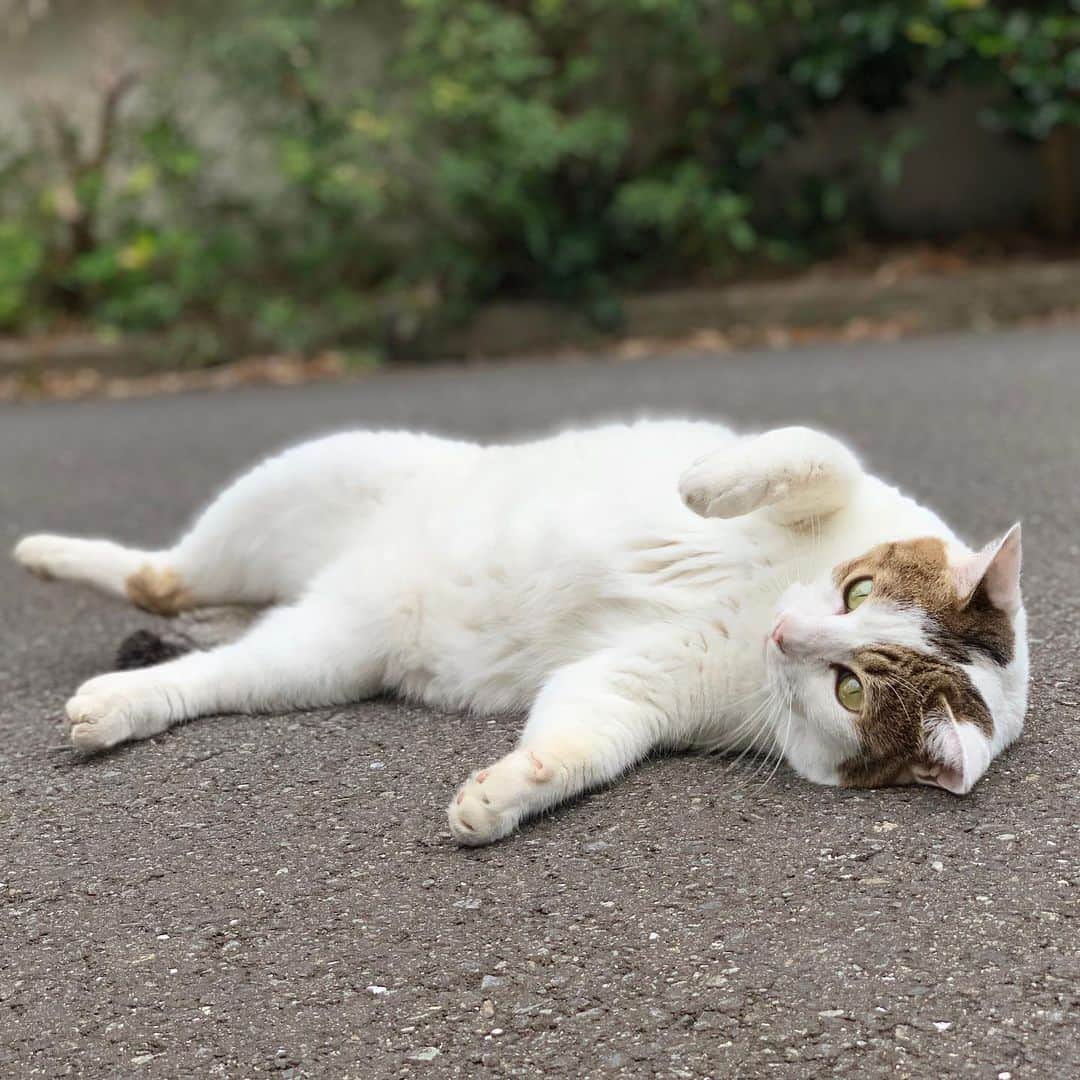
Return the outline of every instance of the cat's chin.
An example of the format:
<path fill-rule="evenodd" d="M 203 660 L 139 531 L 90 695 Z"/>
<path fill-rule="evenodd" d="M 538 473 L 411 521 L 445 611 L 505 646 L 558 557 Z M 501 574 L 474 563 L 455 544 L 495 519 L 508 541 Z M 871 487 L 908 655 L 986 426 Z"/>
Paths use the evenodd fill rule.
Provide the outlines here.
<path fill-rule="evenodd" d="M 787 764 L 800 778 L 815 784 L 834 787 L 841 786 L 842 779 L 839 767 L 818 747 L 808 745 L 803 747 L 795 746 L 789 747 L 785 752 L 784 759 Z"/>

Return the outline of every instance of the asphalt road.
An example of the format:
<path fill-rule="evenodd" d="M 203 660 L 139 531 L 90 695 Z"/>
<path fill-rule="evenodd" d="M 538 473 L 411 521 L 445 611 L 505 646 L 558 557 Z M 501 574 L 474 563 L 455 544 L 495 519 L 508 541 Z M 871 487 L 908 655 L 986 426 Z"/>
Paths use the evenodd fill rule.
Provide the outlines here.
<path fill-rule="evenodd" d="M 1080 588 L 1080 335 L 1059 331 L 734 355 L 386 374 L 338 386 L 0 409 L 0 543 L 39 529 L 165 542 L 225 479 L 274 446 L 348 425 L 411 426 L 496 439 L 592 416 L 686 413 L 731 417 L 747 427 L 808 420 L 847 435 L 876 469 L 914 490 L 980 543 L 1022 518 L 1035 668 L 1027 734 L 967 799 L 922 789 L 851 793 L 809 786 L 782 769 L 768 784 L 721 759 L 663 759 L 490 849 L 461 851 L 449 842 L 443 807 L 466 772 L 512 746 L 514 725 L 379 702 L 300 716 L 210 718 L 88 761 L 67 750 L 58 715 L 77 683 L 109 667 L 120 639 L 151 620 L 91 594 L 42 584 L 0 564 L 0 1076 L 308 1077 L 697 1077 L 940 1076 L 1071 1078 L 1080 1075 L 1077 936 Z"/>

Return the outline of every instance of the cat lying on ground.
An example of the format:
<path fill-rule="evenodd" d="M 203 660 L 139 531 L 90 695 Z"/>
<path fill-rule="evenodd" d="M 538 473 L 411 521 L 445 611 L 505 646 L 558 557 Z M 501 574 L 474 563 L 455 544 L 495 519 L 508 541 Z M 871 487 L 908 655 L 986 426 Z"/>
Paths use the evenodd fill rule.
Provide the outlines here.
<path fill-rule="evenodd" d="M 782 758 L 800 775 L 819 784 L 867 787 L 919 782 L 965 794 L 1023 728 L 1029 662 L 1020 587 L 1020 526 L 980 551 L 969 550 L 936 515 L 862 470 L 849 449 L 827 435 L 794 426 L 747 438 L 708 422 L 642 422 L 566 433 L 526 445 L 488 447 L 408 433 L 347 433 L 310 442 L 262 463 L 219 495 L 174 548 L 140 551 L 103 540 L 31 535 L 15 547 L 16 560 L 43 577 L 83 582 L 164 616 L 221 604 L 269 609 L 234 640 L 144 669 L 106 674 L 84 683 L 66 705 L 73 744 L 87 752 L 154 735 L 185 719 L 216 713 L 281 711 L 357 701 L 386 690 L 444 709 L 528 714 L 516 750 L 469 776 L 448 807 L 452 834 L 463 844 L 485 844 L 508 834 L 524 819 L 615 778 L 651 752 L 666 748 L 749 749 Z"/>

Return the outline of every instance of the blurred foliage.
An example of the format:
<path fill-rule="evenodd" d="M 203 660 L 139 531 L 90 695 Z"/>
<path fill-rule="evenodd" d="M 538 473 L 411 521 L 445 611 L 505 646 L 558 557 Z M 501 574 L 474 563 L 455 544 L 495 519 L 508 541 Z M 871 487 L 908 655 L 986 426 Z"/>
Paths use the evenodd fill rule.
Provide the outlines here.
<path fill-rule="evenodd" d="M 994 104 L 981 120 L 1004 132 L 1038 141 L 1080 123 L 1080 14 L 1076 3 L 909 0 L 844 3 L 822 0 L 409 0 L 387 7 L 396 45 L 392 62 L 376 85 L 352 86 L 341 56 L 349 26 L 374 14 L 361 0 L 237 0 L 227 8 L 195 0 L 154 36 L 161 66 L 138 77 L 120 75 L 106 85 L 95 139 L 52 106 L 29 116 L 23 143 L 0 148 L 0 327 L 31 330 L 66 314 L 125 331 L 174 329 L 178 351 L 205 363 L 233 346 L 310 349 L 333 341 L 407 353 L 431 326 L 465 316 L 475 304 L 496 296 L 547 296 L 581 304 L 601 326 L 618 322 L 617 290 L 704 272 L 722 276 L 749 259 L 788 262 L 806 259 L 867 225 L 868 191 L 900 180 L 912 131 L 868 147 L 857 164 L 803 180 L 778 195 L 764 195 L 765 166 L 801 137 L 819 111 L 847 101 L 877 114 L 903 107 L 916 87 L 941 88 L 963 78 L 992 88 Z M 220 184 L 215 157 L 179 98 L 160 93 L 176 56 L 208 73 L 212 105 L 231 114 L 256 154 L 252 191 Z"/>

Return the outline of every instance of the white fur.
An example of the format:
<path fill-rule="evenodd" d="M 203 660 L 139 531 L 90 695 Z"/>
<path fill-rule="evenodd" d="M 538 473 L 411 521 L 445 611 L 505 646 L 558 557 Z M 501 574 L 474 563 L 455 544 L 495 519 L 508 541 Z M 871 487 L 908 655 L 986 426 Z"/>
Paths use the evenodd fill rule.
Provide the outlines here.
<path fill-rule="evenodd" d="M 486 843 L 513 830 L 523 818 L 614 777 L 658 747 L 750 747 L 783 754 L 796 770 L 816 782 L 837 783 L 837 764 L 854 749 L 853 727 L 821 673 L 796 679 L 767 646 L 779 611 L 794 619 L 831 616 L 808 647 L 826 655 L 885 638 L 920 648 L 925 636 L 917 618 L 878 606 L 839 616 L 829 572 L 880 541 L 933 535 L 966 552 L 939 517 L 861 470 L 849 450 L 823 433 L 791 427 L 748 438 L 709 423 L 644 422 L 571 432 L 528 445 L 488 447 L 405 433 L 348 433 L 308 443 L 261 464 L 226 490 L 173 549 L 154 553 L 127 550 L 109 542 L 33 536 L 19 544 L 15 557 L 39 574 L 78 580 L 122 596 L 126 577 L 146 564 L 173 572 L 201 605 L 258 604 L 272 609 L 237 641 L 151 668 L 102 676 L 82 685 L 67 706 L 75 745 L 91 750 L 154 734 L 185 718 L 228 711 L 269 711 L 347 702 L 388 689 L 441 708 L 529 713 L 517 750 L 468 779 L 449 808 L 452 833 L 464 843 Z M 1013 738 L 1022 721 L 1027 654 L 1011 688 L 986 698 Z M 980 690 L 990 676 L 973 673 Z"/>

